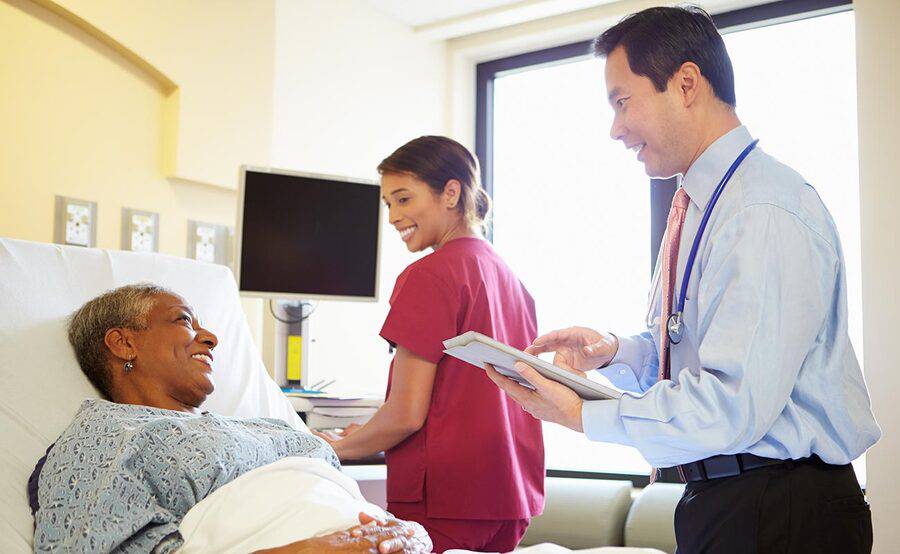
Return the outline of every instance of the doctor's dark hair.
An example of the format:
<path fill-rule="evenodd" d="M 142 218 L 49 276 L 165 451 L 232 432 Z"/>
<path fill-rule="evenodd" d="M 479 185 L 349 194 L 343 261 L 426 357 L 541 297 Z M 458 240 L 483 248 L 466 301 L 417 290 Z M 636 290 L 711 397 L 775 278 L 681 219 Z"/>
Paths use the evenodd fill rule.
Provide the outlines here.
<path fill-rule="evenodd" d="M 393 173 L 411 175 L 424 182 L 437 194 L 442 193 L 447 183 L 455 179 L 461 183 L 460 200 L 457 207 L 470 226 L 484 228 L 490 212 L 491 204 L 490 198 L 482 187 L 479 178 L 480 171 L 477 158 L 463 145 L 452 139 L 442 136 L 423 136 L 410 141 L 399 148 L 381 162 L 377 169 L 381 175 Z"/>
<path fill-rule="evenodd" d="M 91 382 L 107 399 L 111 399 L 110 392 L 111 380 L 108 350 L 104 341 L 106 333 L 109 329 L 118 327 L 144 331 L 149 326 L 149 313 L 153 307 L 157 297 L 163 294 L 178 295 L 163 287 L 147 283 L 119 287 L 104 293 L 85 303 L 70 316 L 68 324 L 68 339 L 75 352 L 77 360 L 82 370 Z"/>
<path fill-rule="evenodd" d="M 683 63 L 692 62 L 698 66 L 703 77 L 709 81 L 715 94 L 719 99 L 732 107 L 736 106 L 733 68 L 723 40 L 708 13 L 697 6 L 679 7 L 654 7 L 627 16 L 614 26 L 603 33 L 593 41 L 592 50 L 596 57 L 608 57 L 619 45 L 624 48 L 631 71 L 638 75 L 646 76 L 652 81 L 659 92 L 665 91 L 669 80 Z"/>

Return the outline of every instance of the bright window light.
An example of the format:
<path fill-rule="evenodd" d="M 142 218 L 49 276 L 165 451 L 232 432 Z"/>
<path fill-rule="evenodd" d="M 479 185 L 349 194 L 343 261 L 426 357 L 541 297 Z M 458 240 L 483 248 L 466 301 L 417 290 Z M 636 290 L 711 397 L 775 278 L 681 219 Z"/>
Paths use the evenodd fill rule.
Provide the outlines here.
<path fill-rule="evenodd" d="M 607 104 L 602 60 L 590 59 L 511 74 L 495 79 L 494 130 L 494 245 L 536 299 L 540 333 L 577 324 L 630 335 L 641 330 L 650 278 L 650 249 L 649 182 L 635 155 L 608 137 L 613 113 Z M 637 450 L 616 445 L 590 442 L 583 435 L 552 424 L 544 424 L 547 468 L 622 473 L 649 473 L 649 467 Z"/>
<path fill-rule="evenodd" d="M 650 277 L 650 211 L 649 180 L 634 155 L 608 136 L 613 112 L 607 104 L 602 59 L 581 60 L 498 75 L 494 82 L 494 140 L 493 145 L 494 245 L 536 299 L 540 333 L 576 324 L 626 334 L 642 330 Z M 735 68 L 739 116 L 766 151 L 798 170 L 819 192 L 834 217 L 842 239 L 847 268 L 851 339 L 862 362 L 862 340 L 854 21 L 852 11 L 727 34 L 725 40 Z M 649 466 L 635 449 L 591 441 L 556 425 L 544 424 L 548 469 L 648 474 Z M 858 463 L 856 470 L 864 483 L 864 468 Z"/>

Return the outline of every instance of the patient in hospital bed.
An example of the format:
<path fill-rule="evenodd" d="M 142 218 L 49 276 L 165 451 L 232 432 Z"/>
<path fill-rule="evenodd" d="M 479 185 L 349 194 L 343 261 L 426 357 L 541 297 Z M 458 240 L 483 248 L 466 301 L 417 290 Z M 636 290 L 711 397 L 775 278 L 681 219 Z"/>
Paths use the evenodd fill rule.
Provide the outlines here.
<path fill-rule="evenodd" d="M 278 552 L 431 552 L 431 540 L 418 524 L 397 520 L 363 499 L 355 482 L 340 473 L 339 463 L 331 447 L 310 433 L 295 430 L 280 420 L 231 418 L 200 411 L 200 406 L 214 388 L 214 352 L 218 338 L 203 328 L 187 302 L 168 290 L 151 285 L 130 285 L 105 293 L 82 306 L 69 321 L 69 338 L 83 372 L 108 400 L 85 400 L 72 422 L 37 465 L 29 483 L 29 494 L 35 516 L 34 550 L 153 552 L 247 552 L 272 547 Z"/>

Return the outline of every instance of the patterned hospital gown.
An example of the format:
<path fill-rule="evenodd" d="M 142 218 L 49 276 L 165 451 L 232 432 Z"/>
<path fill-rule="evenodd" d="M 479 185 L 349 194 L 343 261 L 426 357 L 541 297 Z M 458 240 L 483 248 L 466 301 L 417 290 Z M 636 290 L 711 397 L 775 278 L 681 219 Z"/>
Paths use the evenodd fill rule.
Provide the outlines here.
<path fill-rule="evenodd" d="M 323 459 L 339 469 L 339 462 L 330 446 L 312 435 L 294 430 L 282 421 L 273 419 L 244 419 L 205 414 L 200 416 L 141 406 L 118 404 L 102 400 L 86 400 L 74 420 L 51 449 L 39 477 L 35 537 L 35 551 L 90 552 L 173 552 L 183 543 L 177 527 L 189 509 L 220 487 L 249 471 L 289 456 L 298 456 Z"/>

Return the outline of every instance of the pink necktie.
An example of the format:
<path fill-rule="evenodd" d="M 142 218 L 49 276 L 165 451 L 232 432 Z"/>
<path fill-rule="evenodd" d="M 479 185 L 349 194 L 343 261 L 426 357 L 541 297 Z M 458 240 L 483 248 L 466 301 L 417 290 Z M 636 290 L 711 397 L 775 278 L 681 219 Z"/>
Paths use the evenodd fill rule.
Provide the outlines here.
<path fill-rule="evenodd" d="M 666 380 L 670 378 L 669 357 L 669 339 L 667 331 L 667 323 L 672 311 L 672 297 L 674 292 L 675 276 L 681 235 L 687 207 L 690 199 L 683 188 L 679 188 L 674 196 L 668 217 L 666 234 L 663 249 L 661 282 L 662 290 L 662 306 L 660 323 L 659 380 Z M 651 485 L 658 479 L 658 468 L 653 468 L 650 477 Z M 681 471 L 679 466 L 679 475 Z"/>
<path fill-rule="evenodd" d="M 690 199 L 688 195 L 683 188 L 679 188 L 674 196 L 667 222 L 667 228 L 662 261 L 662 312 L 660 322 L 659 380 L 670 379 L 669 338 L 667 331 L 667 323 L 672 311 L 672 300 L 674 289 L 680 240 L 686 212 Z"/>

